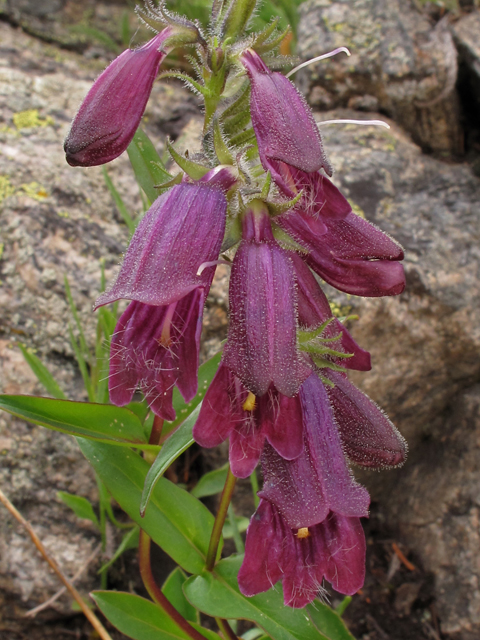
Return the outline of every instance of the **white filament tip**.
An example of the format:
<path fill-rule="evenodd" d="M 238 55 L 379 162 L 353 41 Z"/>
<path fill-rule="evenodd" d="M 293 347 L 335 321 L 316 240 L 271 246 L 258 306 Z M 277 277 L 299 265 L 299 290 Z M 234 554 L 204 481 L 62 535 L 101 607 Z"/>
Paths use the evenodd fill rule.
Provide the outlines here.
<path fill-rule="evenodd" d="M 368 126 L 380 126 L 385 128 L 390 129 L 390 125 L 384 121 L 378 120 L 366 120 L 344 119 L 336 119 L 332 120 L 322 121 L 317 121 L 316 125 L 320 126 L 332 124 L 354 124 Z"/>
<path fill-rule="evenodd" d="M 313 58 L 299 65 L 286 74 L 287 79 L 288 78 L 302 68 L 314 63 L 334 56 L 339 53 L 343 52 L 350 56 L 351 54 L 348 48 L 344 47 L 341 47 L 322 55 Z"/>

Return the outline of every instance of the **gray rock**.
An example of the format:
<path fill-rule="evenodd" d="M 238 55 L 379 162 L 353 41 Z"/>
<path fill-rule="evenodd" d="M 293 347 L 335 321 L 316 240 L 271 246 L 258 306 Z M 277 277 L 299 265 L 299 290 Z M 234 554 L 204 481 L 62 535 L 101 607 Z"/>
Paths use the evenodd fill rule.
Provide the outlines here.
<path fill-rule="evenodd" d="M 457 397 L 451 405 L 446 421 L 436 421 L 430 437 L 412 454 L 408 468 L 398 477 L 398 483 L 390 496 L 388 511 L 390 522 L 411 545 L 422 552 L 421 557 L 425 568 L 435 574 L 437 605 L 441 618 L 441 630 L 452 638 L 464 640 L 474 640 L 480 636 L 480 565 L 478 551 L 480 544 L 480 385 L 475 385 Z"/>
<path fill-rule="evenodd" d="M 298 30 L 298 49 L 302 59 L 308 59 L 342 46 L 348 47 L 353 55 L 348 58 L 342 53 L 333 58 L 308 67 L 303 72 L 303 90 L 312 92 L 319 85 L 331 96 L 331 107 L 376 108 L 372 98 L 377 101 L 380 111 L 390 116 L 410 134 L 415 142 L 425 149 L 447 154 L 460 154 L 463 150 L 463 140 L 459 123 L 459 106 L 455 86 L 457 74 L 457 55 L 446 21 L 441 21 L 434 28 L 425 16 L 410 2 L 373 0 L 310 0 L 300 6 L 300 20 Z"/>
<path fill-rule="evenodd" d="M 475 101 L 475 105 L 473 108 L 477 114 L 480 109 L 480 46 L 478 34 L 480 33 L 480 11 L 477 10 L 464 16 L 452 25 L 452 29 L 453 37 L 459 53 L 460 61 L 466 67 L 466 82 L 470 85 L 472 97 Z"/>

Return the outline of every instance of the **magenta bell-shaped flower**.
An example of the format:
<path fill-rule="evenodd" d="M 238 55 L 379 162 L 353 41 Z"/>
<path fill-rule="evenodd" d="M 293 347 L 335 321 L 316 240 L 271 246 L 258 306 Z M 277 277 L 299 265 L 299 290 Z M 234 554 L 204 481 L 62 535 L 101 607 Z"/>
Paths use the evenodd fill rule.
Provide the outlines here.
<path fill-rule="evenodd" d="M 283 74 L 271 71 L 254 50 L 248 49 L 241 54 L 240 59 L 246 70 L 249 77 L 251 88 L 250 107 L 252 123 L 257 140 L 260 159 L 265 170 L 270 170 L 275 181 L 282 182 L 277 163 L 281 162 L 307 173 L 315 172 L 322 168 L 331 176 L 332 170 L 324 152 L 321 136 L 310 109 L 305 99 L 291 82 Z"/>
<path fill-rule="evenodd" d="M 278 393 L 275 389 L 271 388 L 262 397 L 255 397 L 225 365 L 221 364 L 203 400 L 199 416 L 193 430 L 193 437 L 201 446 L 210 448 L 218 445 L 229 437 L 229 456 L 232 473 L 238 477 L 248 477 L 254 470 L 261 456 L 266 440 L 282 458 L 290 460 L 300 455 L 303 449 L 303 431 L 301 407 L 299 397 L 289 398 Z"/>
<path fill-rule="evenodd" d="M 244 560 L 237 577 L 240 590 L 245 596 L 252 596 L 270 589 L 278 580 L 283 580 L 284 604 L 291 607 L 301 608 L 313 601 L 322 589 L 322 582 L 324 577 L 338 593 L 353 595 L 363 586 L 365 574 L 365 559 L 366 549 L 365 538 L 359 518 L 342 516 L 332 512 L 321 522 L 311 527 L 291 528 L 274 505 L 262 498 L 247 530 Z"/>
<path fill-rule="evenodd" d="M 327 230 L 319 235 L 311 222 L 310 217 L 296 210 L 276 218 L 278 224 L 308 251 L 305 260 L 314 271 L 329 284 L 338 289 L 350 294 L 369 297 L 375 297 L 400 294 L 405 289 L 405 276 L 403 268 L 399 261 L 403 259 L 403 251 L 400 245 L 371 223 L 351 212 L 342 220 L 322 218 L 322 224 Z"/>
<path fill-rule="evenodd" d="M 330 370 L 323 373 L 334 383 L 335 387 L 326 387 L 335 418 L 342 441 L 345 453 L 352 462 L 367 468 L 391 468 L 401 465 L 405 460 L 407 452 L 407 443 L 385 414 L 374 402 L 351 383 L 344 374 Z"/>
<path fill-rule="evenodd" d="M 224 352 L 223 362 L 255 396 L 262 396 L 273 386 L 279 393 L 291 397 L 296 394 L 300 385 L 310 373 L 310 368 L 298 351 L 296 341 L 297 324 L 295 275 L 290 257 L 274 240 L 267 208 L 261 201 L 253 201 L 243 218 L 243 237 L 235 256 L 231 272 L 230 285 L 230 321 L 228 337 Z"/>
<path fill-rule="evenodd" d="M 67 162 L 72 166 L 93 166 L 106 163 L 116 158 L 127 148 L 133 137 L 143 115 L 159 66 L 167 54 L 162 48 L 168 37 L 172 35 L 172 27 L 167 27 L 146 44 L 134 50 L 128 49 L 115 59 L 97 79 L 88 93 L 75 117 L 64 144 Z"/>
<path fill-rule="evenodd" d="M 369 496 L 365 488 L 357 483 L 349 470 L 342 447 L 342 443 L 324 383 L 313 372 L 300 388 L 299 394 L 302 413 L 304 446 L 301 454 L 293 460 L 285 460 L 266 444 L 262 458 L 264 485 L 259 495 L 275 505 L 291 528 L 308 527 L 323 521 L 330 511 L 346 516 L 364 517 L 368 516 Z"/>
<path fill-rule="evenodd" d="M 203 308 L 208 288 L 198 287 L 178 301 L 165 306 L 154 306 L 135 301 L 131 302 L 117 323 L 111 342 L 109 385 L 110 401 L 117 406 L 123 406 L 131 402 L 136 388 L 141 389 L 149 406 L 155 414 L 166 420 L 175 420 L 175 412 L 172 405 L 173 386 L 177 385 L 187 403 L 197 393 L 197 376 Z"/>
<path fill-rule="evenodd" d="M 168 305 L 179 300 L 195 289 L 202 288 L 208 291 L 213 271 L 211 264 L 218 259 L 225 228 L 227 202 L 222 189 L 217 185 L 211 185 L 207 182 L 189 183 L 185 182 L 175 186 L 155 200 L 133 235 L 115 284 L 96 301 L 95 308 L 123 298 L 157 306 Z"/>

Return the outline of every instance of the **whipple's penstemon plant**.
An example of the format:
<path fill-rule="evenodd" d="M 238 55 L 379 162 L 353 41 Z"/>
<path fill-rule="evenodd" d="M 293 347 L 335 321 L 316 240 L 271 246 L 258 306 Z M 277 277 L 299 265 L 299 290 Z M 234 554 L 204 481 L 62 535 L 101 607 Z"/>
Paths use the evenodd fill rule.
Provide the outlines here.
<path fill-rule="evenodd" d="M 108 389 L 83 404 L 57 399 L 2 396 L 2 409 L 77 436 L 81 449 L 112 496 L 128 515 L 138 536 L 141 575 L 153 602 L 130 593 L 98 591 L 92 595 L 101 612 L 122 632 L 135 639 L 160 638 L 219 638 L 210 625 L 200 626 L 199 612 L 214 617 L 223 638 L 236 638 L 238 618 L 254 623 L 244 638 L 269 637 L 279 640 L 351 639 L 338 613 L 325 604 L 328 582 L 337 593 L 352 596 L 363 586 L 365 571 L 365 539 L 360 519 L 368 517 L 369 495 L 350 472 L 350 462 L 372 469 L 391 468 L 404 463 L 407 444 L 383 412 L 348 380 L 347 370 L 369 371 L 371 356 L 356 343 L 341 319 L 334 316 L 317 277 L 345 293 L 373 297 L 401 294 L 405 286 L 401 246 L 356 213 L 330 179 L 332 172 L 316 122 L 305 100 L 286 76 L 271 69 L 290 62 L 276 53 L 287 33 L 278 33 L 276 20 L 257 34 L 246 30 L 257 0 L 214 0 L 209 31 L 148 1 L 137 13 L 157 34 L 147 43 L 116 58 L 95 82 L 76 115 L 64 145 L 69 165 L 86 167 L 108 163 L 126 150 L 151 205 L 134 232 L 115 281 L 96 301 L 110 349 Z M 161 62 L 176 47 L 190 50 L 192 74 L 170 71 L 162 75 L 179 78 L 204 100 L 203 146 L 195 154 L 181 155 L 166 141 L 175 168 L 169 175 L 147 137 L 138 128 Z M 203 308 L 218 263 L 231 265 L 229 331 L 222 353 L 198 369 Z M 209 473 L 189 492 L 161 476 L 193 442 L 211 448 L 229 439 L 229 466 Z M 250 477 L 257 494 L 256 466 L 260 463 L 264 482 L 243 543 L 241 522 L 230 505 L 236 479 Z M 150 542 L 152 538 L 180 566 L 158 587 L 150 567 Z M 197 498 L 221 491 L 220 506 L 215 518 Z M 222 559 L 222 533 L 233 537 L 238 553 Z M 126 310 L 116 318 L 116 301 L 128 300 Z"/>

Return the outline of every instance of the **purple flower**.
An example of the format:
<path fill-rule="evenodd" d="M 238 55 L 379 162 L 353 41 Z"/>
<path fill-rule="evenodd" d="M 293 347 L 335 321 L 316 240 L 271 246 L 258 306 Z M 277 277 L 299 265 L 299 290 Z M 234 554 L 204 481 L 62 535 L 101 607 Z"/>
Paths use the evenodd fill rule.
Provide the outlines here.
<path fill-rule="evenodd" d="M 190 292 L 180 300 L 164 306 L 154 306 L 135 301 L 131 302 L 117 323 L 111 344 L 109 388 L 111 402 L 119 407 L 130 403 L 136 389 L 140 387 L 148 404 L 154 413 L 167 420 L 175 420 L 175 412 L 172 405 L 172 395 L 174 384 L 178 386 L 186 402 L 190 401 L 197 392 L 197 375 L 202 318 L 204 302 L 209 288 L 199 287 Z"/>
<path fill-rule="evenodd" d="M 134 50 L 128 49 L 115 59 L 99 77 L 88 93 L 75 117 L 64 145 L 67 162 L 72 166 L 93 166 L 106 163 L 118 157 L 127 147 L 131 141 L 139 124 L 147 103 L 159 66 L 167 54 L 162 48 L 168 37 L 172 35 L 172 27 L 167 27 L 146 44 Z"/>
<path fill-rule="evenodd" d="M 331 388 L 327 386 L 327 391 L 342 441 L 345 453 L 351 461 L 368 468 L 389 468 L 401 465 L 405 460 L 407 452 L 407 445 L 404 439 L 392 423 L 379 407 L 348 380 L 346 375 L 330 370 L 325 375 L 336 385 Z"/>
<path fill-rule="evenodd" d="M 284 605 L 298 608 L 303 607 L 315 599 L 322 587 L 324 577 L 340 593 L 354 595 L 363 585 L 365 573 L 365 538 L 359 518 L 342 516 L 332 512 L 321 522 L 310 527 L 291 528 L 274 505 L 262 498 L 247 531 L 245 557 L 238 575 L 239 590 L 246 596 L 252 596 L 268 590 L 279 580 L 283 580 Z"/>
<path fill-rule="evenodd" d="M 271 71 L 253 50 L 249 49 L 241 54 L 240 59 L 247 71 L 251 86 L 250 108 L 253 127 L 257 140 L 260 159 L 265 170 L 270 170 L 275 181 L 282 182 L 278 163 L 283 163 L 307 173 L 315 172 L 322 168 L 331 176 L 332 170 L 324 151 L 320 134 L 311 112 L 304 98 L 287 78 L 280 73 Z"/>
<path fill-rule="evenodd" d="M 251 392 L 258 396 L 265 394 L 272 385 L 282 394 L 291 397 L 296 394 L 300 385 L 310 372 L 310 368 L 297 352 L 296 333 L 297 326 L 295 277 L 292 262 L 288 254 L 275 241 L 272 233 L 268 211 L 261 201 L 253 201 L 243 218 L 243 237 L 234 259 L 230 281 L 230 325 L 223 361 Z"/>
<path fill-rule="evenodd" d="M 342 351 L 347 354 L 354 354 L 349 358 L 340 358 L 332 359 L 339 365 L 349 369 L 367 371 L 371 369 L 370 353 L 360 348 L 343 324 L 338 319 L 333 318 L 328 300 L 309 268 L 297 254 L 292 255 L 296 276 L 298 297 L 298 318 L 300 326 L 305 329 L 312 330 L 317 328 L 327 320 L 333 319 L 325 329 L 322 335 L 329 340 L 341 334 L 341 339 L 331 344 L 332 348 L 338 351 Z"/>
<path fill-rule="evenodd" d="M 369 496 L 367 491 L 355 481 L 346 462 L 341 440 L 324 384 L 313 372 L 302 385 L 299 392 L 303 422 L 304 447 L 300 455 L 292 460 L 285 460 L 269 446 L 265 447 L 262 462 L 264 485 L 259 495 L 275 505 L 291 528 L 308 527 L 323 521 L 331 510 L 342 516 L 355 517 L 368 516 Z"/>
<path fill-rule="evenodd" d="M 215 447 L 230 437 L 230 447 L 229 456 L 232 473 L 238 477 L 247 477 L 252 473 L 258 462 L 266 440 L 283 459 L 293 459 L 301 454 L 303 447 L 303 431 L 301 407 L 299 397 L 291 398 L 279 394 L 275 389 L 271 388 L 262 396 L 256 398 L 225 365 L 221 364 L 203 400 L 199 416 L 193 430 L 193 437 L 202 447 Z"/>
<path fill-rule="evenodd" d="M 148 305 L 163 306 L 179 300 L 195 289 L 202 288 L 208 291 L 214 267 L 202 265 L 217 261 L 224 233 L 227 203 L 223 190 L 206 182 L 190 184 L 186 182 L 175 186 L 155 200 L 134 233 L 115 284 L 96 301 L 95 308 L 122 298 L 141 302 Z"/>
<path fill-rule="evenodd" d="M 400 294 L 405 289 L 405 276 L 403 268 L 399 261 L 403 259 L 403 250 L 395 241 L 372 224 L 351 212 L 342 220 L 327 218 L 322 218 L 322 225 L 327 230 L 320 234 L 311 221 L 311 217 L 295 210 L 277 218 L 278 224 L 296 240 L 308 250 L 305 260 L 314 271 L 329 284 L 342 291 L 355 295 L 371 297 Z"/>

